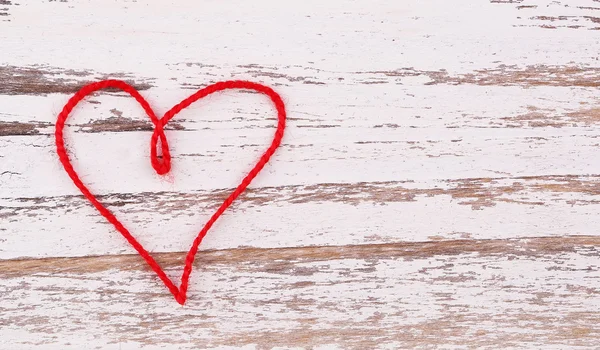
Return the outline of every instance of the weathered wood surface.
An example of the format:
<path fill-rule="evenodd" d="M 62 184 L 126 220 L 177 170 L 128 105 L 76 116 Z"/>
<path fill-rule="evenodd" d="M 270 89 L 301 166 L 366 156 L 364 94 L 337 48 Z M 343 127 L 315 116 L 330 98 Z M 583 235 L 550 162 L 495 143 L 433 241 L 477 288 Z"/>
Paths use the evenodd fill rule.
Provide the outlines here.
<path fill-rule="evenodd" d="M 129 348 L 369 349 L 374 348 L 598 348 L 600 341 L 600 164 L 597 159 L 600 112 L 600 3 L 594 0 L 418 1 L 185 2 L 119 1 L 99 3 L 75 0 L 47 2 L 0 1 L 0 349 Z M 204 85 L 224 79 L 249 79 L 273 86 L 285 99 L 290 119 L 282 147 L 246 193 L 210 232 L 199 253 L 186 305 L 181 308 L 125 241 L 88 205 L 64 173 L 54 153 L 54 121 L 64 102 L 84 83 L 106 78 L 126 79 L 137 87 L 159 114 Z M 108 90 L 85 100 L 69 120 L 67 139 L 78 172 L 178 281 L 184 253 L 199 229 L 268 143 L 276 122 L 267 99 L 245 91 L 224 93 L 198 102 L 171 121 L 168 134 L 174 159 L 172 173 L 162 179 L 151 170 L 149 155 L 151 125 L 135 102 L 120 93 Z"/>
<path fill-rule="evenodd" d="M 597 289 L 600 278 L 594 271 L 599 257 L 600 237 L 538 238 L 519 241 L 461 241 L 347 246 L 225 250 L 205 252 L 201 256 L 186 306 L 180 308 L 137 256 L 110 256 L 1 262 L 3 305 L 3 343 L 25 343 L 35 333 L 35 343 L 79 346 L 90 344 L 160 347 L 205 348 L 246 345 L 257 348 L 288 347 L 358 348 L 467 347 L 527 346 L 541 348 L 567 346 L 575 348 L 595 348 L 600 334 L 600 294 Z M 158 260 L 175 275 L 179 275 L 183 254 L 163 253 Z"/>

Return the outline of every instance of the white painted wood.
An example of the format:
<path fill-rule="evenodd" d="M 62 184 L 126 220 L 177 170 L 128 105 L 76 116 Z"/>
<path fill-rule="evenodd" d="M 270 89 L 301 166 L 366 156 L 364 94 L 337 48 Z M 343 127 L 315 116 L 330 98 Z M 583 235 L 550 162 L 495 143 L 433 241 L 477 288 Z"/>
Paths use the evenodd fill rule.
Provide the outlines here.
<path fill-rule="evenodd" d="M 597 204 L 600 179 L 596 177 L 557 178 L 532 179 L 494 179 L 424 183 L 374 183 L 367 185 L 333 185 L 260 188 L 244 196 L 242 202 L 234 205 L 208 234 L 201 249 L 220 249 L 242 247 L 281 247 L 362 244 L 449 239 L 500 239 L 523 237 L 577 235 L 596 235 L 598 225 Z M 0 202 L 3 228 L 1 255 L 6 258 L 100 255 L 135 252 L 114 229 L 81 197 L 44 197 L 33 199 L 4 200 Z M 204 223 L 223 199 L 226 191 L 181 193 L 176 192 L 115 195 L 101 198 L 141 242 L 152 251 L 186 251 Z"/>
<path fill-rule="evenodd" d="M 58 348 L 147 349 L 173 346 L 180 348 L 316 349 L 471 348 L 591 349 L 600 341 L 598 212 L 600 167 L 597 163 L 600 71 L 600 5 L 595 0 L 387 1 L 226 1 L 34 1 L 0 0 L 0 280 L 0 349 Z M 186 306 L 179 307 L 153 274 L 131 254 L 133 250 L 81 197 L 56 160 L 53 137 L 55 117 L 81 83 L 116 77 L 134 83 L 159 114 L 204 85 L 225 79 L 247 79 L 273 86 L 285 99 L 290 120 L 282 147 L 246 193 L 211 231 L 202 245 Z M 153 173 L 148 156 L 151 127 L 135 102 L 119 93 L 103 92 L 86 99 L 74 112 L 67 130 L 68 145 L 81 176 L 152 252 L 183 252 L 217 205 L 254 162 L 274 132 L 274 113 L 267 99 L 244 91 L 223 93 L 198 102 L 171 121 L 168 135 L 174 157 L 172 174 L 162 178 Z M 180 278 L 181 256 L 161 255 L 174 279 Z"/>
<path fill-rule="evenodd" d="M 41 343 L 47 348 L 76 347 L 94 344 L 110 349 L 177 347 L 182 349 L 239 347 L 256 348 L 308 348 L 319 345 L 323 348 L 453 348 L 474 347 L 491 348 L 503 342 L 509 348 L 562 348 L 587 349 L 595 347 L 600 336 L 598 284 L 600 275 L 597 248 L 584 248 L 577 252 L 548 255 L 541 244 L 532 255 L 525 243 L 522 256 L 517 250 L 503 256 L 481 250 L 466 254 L 442 254 L 434 257 L 396 256 L 381 259 L 375 250 L 366 258 L 314 259 L 318 250 L 291 252 L 262 252 L 254 262 L 243 262 L 232 253 L 212 254 L 209 261 L 204 260 L 192 278 L 188 303 L 182 308 L 150 272 L 139 270 L 139 263 L 122 271 L 111 266 L 125 261 L 89 261 L 92 272 L 81 272 L 86 260 L 75 261 L 61 268 L 48 261 L 45 266 L 34 267 L 25 278 L 17 271 L 3 272 L 0 298 L 2 333 L 0 344 L 18 349 Z M 176 268 L 168 271 L 176 276 L 180 269 Z"/>

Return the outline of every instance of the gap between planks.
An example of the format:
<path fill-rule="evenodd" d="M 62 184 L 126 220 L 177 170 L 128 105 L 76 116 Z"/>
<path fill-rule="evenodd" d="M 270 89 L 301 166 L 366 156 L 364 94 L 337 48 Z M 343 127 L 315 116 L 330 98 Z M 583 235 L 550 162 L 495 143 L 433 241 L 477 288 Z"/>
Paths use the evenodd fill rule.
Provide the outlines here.
<path fill-rule="evenodd" d="M 518 256 L 539 257 L 561 253 L 586 251 L 590 254 L 600 257 L 600 236 L 564 236 L 562 237 L 537 237 L 513 239 L 469 240 L 451 240 L 420 242 L 406 242 L 377 244 L 275 248 L 243 248 L 202 251 L 197 255 L 194 265 L 254 263 L 302 261 L 306 262 L 345 259 L 385 259 L 404 258 L 413 259 L 477 253 L 481 256 Z M 63 257 L 32 259 L 18 259 L 0 260 L 0 276 L 15 276 L 39 273 L 91 273 L 113 269 L 126 270 L 150 270 L 143 259 L 134 253 L 125 255 L 112 255 L 77 257 Z M 152 255 L 163 268 L 177 267 L 183 264 L 186 252 L 153 253 Z"/>

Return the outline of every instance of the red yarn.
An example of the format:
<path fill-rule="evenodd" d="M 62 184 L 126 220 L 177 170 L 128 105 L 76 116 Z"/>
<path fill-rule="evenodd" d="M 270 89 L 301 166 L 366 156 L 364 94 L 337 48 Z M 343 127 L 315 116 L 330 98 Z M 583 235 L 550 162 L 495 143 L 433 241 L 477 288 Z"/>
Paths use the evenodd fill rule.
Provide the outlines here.
<path fill-rule="evenodd" d="M 215 222 L 232 203 L 247 187 L 263 168 L 280 144 L 284 133 L 286 117 L 285 107 L 281 98 L 275 91 L 268 87 L 260 84 L 247 81 L 226 81 L 213 84 L 199 90 L 166 112 L 162 118 L 158 119 L 146 100 L 141 96 L 137 90 L 125 82 L 118 80 L 106 80 L 86 85 L 73 95 L 66 104 L 57 119 L 55 135 L 58 156 L 61 162 L 69 176 L 82 193 L 107 220 L 115 227 L 146 261 L 181 305 L 185 304 L 189 278 L 192 271 L 194 259 L 200 244 L 210 228 Z M 158 174 L 163 175 L 169 172 L 171 168 L 171 158 L 167 140 L 163 127 L 179 112 L 201 98 L 216 92 L 229 89 L 243 89 L 252 90 L 267 95 L 272 101 L 278 113 L 278 124 L 271 144 L 258 161 L 237 187 L 220 206 L 207 222 L 194 240 L 185 260 L 185 264 L 179 289 L 168 277 L 160 266 L 144 248 L 109 210 L 101 203 L 97 199 L 83 183 L 74 169 L 65 148 L 63 133 L 65 123 L 70 113 L 77 104 L 88 95 L 98 90 L 107 88 L 115 88 L 123 90 L 133 97 L 140 104 L 155 126 L 151 139 L 151 162 L 153 167 Z M 159 139 L 162 152 L 162 161 L 159 160 L 157 149 Z"/>

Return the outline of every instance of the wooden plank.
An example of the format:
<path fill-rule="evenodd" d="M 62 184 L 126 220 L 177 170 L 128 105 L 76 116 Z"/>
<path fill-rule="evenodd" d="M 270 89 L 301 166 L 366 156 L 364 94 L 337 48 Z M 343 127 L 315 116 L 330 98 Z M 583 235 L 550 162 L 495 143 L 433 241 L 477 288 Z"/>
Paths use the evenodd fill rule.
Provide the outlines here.
<path fill-rule="evenodd" d="M 242 247 L 286 247 L 320 245 L 338 245 L 466 238 L 477 239 L 529 237 L 534 236 L 595 235 L 599 224 L 596 205 L 600 189 L 600 178 L 596 176 L 544 176 L 540 177 L 467 179 L 426 182 L 390 182 L 267 187 L 252 188 L 242 198 L 209 233 L 201 249 L 220 249 Z M 134 252 L 120 235 L 80 196 L 67 196 L 5 199 L 0 202 L 0 228 L 2 232 L 0 254 L 1 258 L 98 255 Z M 203 224 L 231 189 L 213 191 L 122 193 L 99 197 L 150 251 L 186 251 Z"/>
<path fill-rule="evenodd" d="M 297 141 L 291 144 L 286 143 L 275 155 L 264 174 L 259 177 L 254 186 L 263 187 L 333 183 L 452 180 L 480 178 L 600 174 L 600 167 L 594 159 L 598 143 L 594 130 L 549 129 L 531 132 L 512 129 L 502 132 L 494 130 L 428 129 L 411 132 L 407 129 L 389 130 L 376 128 L 366 134 L 342 130 L 312 131 L 296 136 L 292 126 L 287 137 Z M 264 129 L 255 133 L 243 130 L 234 132 L 208 130 L 169 136 L 173 150 L 173 174 L 162 178 L 152 172 L 149 155 L 149 133 L 77 134 L 69 138 L 78 171 L 97 194 L 172 191 L 214 190 L 233 187 L 256 161 L 272 137 L 273 130 Z M 3 177 L 2 198 L 53 196 L 78 194 L 58 162 L 53 138 L 7 137 L 0 139 L 6 169 L 12 171 L 12 180 Z M 58 174 L 44 179 L 37 177 L 37 172 Z M 124 182 L 123 178 L 132 179 L 134 183 Z"/>
<path fill-rule="evenodd" d="M 43 344 L 46 348 L 103 344 L 109 348 L 158 347 L 199 348 L 237 347 L 262 348 L 285 347 L 364 348 L 461 347 L 512 347 L 594 348 L 600 338 L 600 295 L 599 237 L 536 238 L 521 240 L 455 241 L 348 246 L 265 249 L 239 249 L 205 252 L 199 255 L 186 306 L 180 307 L 138 256 L 112 256 L 1 261 L 0 343 L 18 349 Z M 158 254 L 159 260 L 174 277 L 181 269 L 183 253 Z"/>

